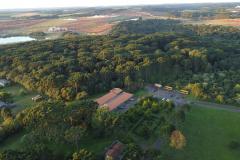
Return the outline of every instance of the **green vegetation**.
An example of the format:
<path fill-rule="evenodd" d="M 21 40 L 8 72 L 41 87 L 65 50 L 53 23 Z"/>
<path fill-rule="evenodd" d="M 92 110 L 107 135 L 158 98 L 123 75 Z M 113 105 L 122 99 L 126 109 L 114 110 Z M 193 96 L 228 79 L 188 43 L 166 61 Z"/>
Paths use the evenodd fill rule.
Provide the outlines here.
<path fill-rule="evenodd" d="M 141 18 L 137 21 L 129 21 L 121 23 L 108 35 L 98 36 L 80 36 L 76 34 L 68 34 L 62 39 L 0 46 L 0 77 L 9 79 L 16 83 L 21 84 L 24 88 L 18 86 L 6 87 L 0 95 L 0 98 L 7 102 L 16 102 L 18 106 L 13 112 L 9 109 L 1 109 L 0 116 L 1 121 L 0 140 L 2 149 L 7 150 L 0 154 L 0 159 L 7 160 L 9 156 L 13 159 L 37 160 L 42 159 L 77 159 L 81 156 L 100 158 L 104 156 L 104 150 L 112 141 L 117 139 L 121 141 L 127 146 L 125 150 L 125 159 L 139 160 L 140 158 L 151 159 L 171 158 L 182 159 L 196 159 L 205 157 L 211 159 L 234 159 L 237 154 L 240 144 L 238 136 L 239 132 L 238 122 L 240 117 L 235 113 L 196 108 L 187 114 L 187 120 L 185 124 L 185 110 L 188 106 L 177 107 L 171 102 L 160 100 L 147 95 L 142 88 L 149 83 L 160 83 L 164 85 L 170 85 L 178 89 L 185 89 L 190 92 L 192 97 L 220 103 L 240 105 L 240 78 L 239 57 L 240 30 L 230 27 L 199 25 L 201 26 L 183 25 L 179 21 L 169 20 L 143 20 Z M 135 93 L 139 100 L 134 107 L 123 113 L 109 112 L 105 107 L 99 107 L 92 99 L 114 87 L 119 87 Z M 33 93 L 28 91 L 33 91 L 46 95 L 49 99 L 36 104 L 31 101 Z M 160 137 L 164 153 L 159 152 L 159 148 L 149 146 Z M 179 152 L 170 149 L 165 152 L 164 148 L 168 148 L 169 144 Z"/>
<path fill-rule="evenodd" d="M 42 102 L 33 107 L 26 109 L 15 116 L 11 114 L 10 110 L 1 110 L 1 116 L 4 120 L 2 123 L 3 130 L 1 130 L 2 145 L 0 145 L 0 149 L 5 151 L 0 156 L 6 156 L 12 150 L 17 157 L 23 155 L 29 155 L 33 160 L 42 156 L 63 157 L 60 159 L 66 159 L 76 151 L 82 148 L 86 149 L 91 152 L 97 157 L 101 157 L 104 156 L 104 151 L 113 141 L 117 139 L 129 145 L 133 144 L 137 146 L 144 143 L 151 137 L 151 132 L 155 132 L 156 128 L 160 129 L 159 136 L 164 135 L 167 139 L 172 131 L 176 129 L 179 123 L 183 121 L 184 117 L 178 116 L 180 112 L 184 114 L 184 110 L 175 110 L 174 103 L 159 100 L 151 97 L 141 99 L 133 108 L 122 114 L 114 112 L 110 112 L 105 108 L 97 108 L 97 106 L 94 102 L 87 100 L 66 105 L 61 102 Z M 140 147 L 137 151 L 139 156 L 153 157 L 153 154 L 145 154 Z M 126 153 L 132 152 L 132 149 L 130 150 L 126 147 Z M 132 157 L 134 155 L 129 154 L 126 158 Z M 14 132 L 15 136 L 11 136 Z M 139 121 L 136 126 L 136 121 Z"/>
<path fill-rule="evenodd" d="M 22 139 L 26 133 L 26 131 L 22 130 L 24 131 L 19 132 L 8 138 L 3 141 L 0 145 L 0 150 L 8 150 L 6 149 L 16 150 L 22 147 L 21 145 Z"/>
<path fill-rule="evenodd" d="M 232 142 L 240 143 L 240 136 L 239 138 L 240 131 L 240 127 L 238 123 L 240 119 L 239 113 L 230 112 L 226 111 L 211 109 L 192 106 L 190 112 L 186 114 L 186 120 L 182 127 L 182 130 L 186 137 L 186 141 L 187 145 L 183 150 L 176 151 L 168 150 L 168 155 L 172 155 L 171 159 L 178 160 L 194 159 L 195 160 L 237 160 L 240 155 L 239 148 L 233 149 L 230 146 Z"/>

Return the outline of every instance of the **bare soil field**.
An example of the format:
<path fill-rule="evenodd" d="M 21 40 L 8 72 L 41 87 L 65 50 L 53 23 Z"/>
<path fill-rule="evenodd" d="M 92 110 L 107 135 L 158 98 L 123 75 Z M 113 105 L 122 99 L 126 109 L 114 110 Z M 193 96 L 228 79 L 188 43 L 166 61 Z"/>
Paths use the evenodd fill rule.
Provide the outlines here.
<path fill-rule="evenodd" d="M 212 20 L 200 21 L 199 23 L 197 22 L 196 24 L 205 24 L 216 25 L 231 26 L 236 27 L 240 27 L 240 19 L 215 19 L 217 20 Z"/>
<path fill-rule="evenodd" d="M 47 32 L 50 26 L 51 27 L 61 27 L 70 22 L 68 21 L 63 20 L 65 19 L 47 19 L 49 20 L 45 20 L 40 23 L 31 25 L 25 28 L 24 28 L 23 32 L 27 33 L 36 32 Z"/>
<path fill-rule="evenodd" d="M 70 30 L 83 33 L 96 34 L 102 34 L 106 33 L 112 29 L 112 26 L 115 25 L 108 22 L 110 18 L 108 17 L 100 17 L 96 18 L 88 17 L 83 17 L 76 20 L 77 21 L 72 21 L 65 24 L 63 26 L 68 28 Z"/>

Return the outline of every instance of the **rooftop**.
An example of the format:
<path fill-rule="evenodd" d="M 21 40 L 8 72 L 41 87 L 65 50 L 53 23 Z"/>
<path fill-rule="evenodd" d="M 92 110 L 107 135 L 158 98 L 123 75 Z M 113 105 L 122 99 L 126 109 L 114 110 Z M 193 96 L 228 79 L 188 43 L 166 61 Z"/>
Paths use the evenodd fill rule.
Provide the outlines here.
<path fill-rule="evenodd" d="M 118 142 L 117 142 L 113 144 L 106 153 L 106 156 L 108 156 L 114 159 L 118 158 L 121 154 L 123 150 L 123 146 L 124 147 L 122 143 Z"/>
<path fill-rule="evenodd" d="M 97 99 L 96 101 L 99 105 L 100 106 L 107 106 L 109 109 L 111 111 L 115 109 L 119 106 L 127 101 L 133 97 L 133 94 L 121 91 L 123 90 L 119 88 L 115 88 L 111 90 L 110 91 L 110 92 L 103 96 Z"/>

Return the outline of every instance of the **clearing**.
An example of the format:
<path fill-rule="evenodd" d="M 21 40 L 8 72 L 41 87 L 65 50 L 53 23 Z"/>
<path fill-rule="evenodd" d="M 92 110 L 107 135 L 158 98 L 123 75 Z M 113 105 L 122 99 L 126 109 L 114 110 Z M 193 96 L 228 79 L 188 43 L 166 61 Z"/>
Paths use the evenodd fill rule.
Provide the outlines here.
<path fill-rule="evenodd" d="M 37 93 L 28 91 L 25 89 L 20 85 L 16 84 L 13 84 L 9 86 L 2 89 L 2 90 L 11 94 L 13 98 L 13 102 L 17 105 L 12 110 L 15 114 L 24 109 L 28 107 L 30 107 L 36 103 L 34 102 L 33 102 L 31 98 L 37 95 Z"/>

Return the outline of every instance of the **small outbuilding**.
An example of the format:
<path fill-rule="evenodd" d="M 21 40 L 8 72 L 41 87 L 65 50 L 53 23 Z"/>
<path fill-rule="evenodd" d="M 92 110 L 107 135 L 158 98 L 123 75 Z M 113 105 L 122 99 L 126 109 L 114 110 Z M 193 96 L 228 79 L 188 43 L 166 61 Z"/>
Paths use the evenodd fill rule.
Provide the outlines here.
<path fill-rule="evenodd" d="M 9 81 L 5 79 L 0 79 L 0 86 L 4 87 L 10 84 L 10 81 Z"/>
<path fill-rule="evenodd" d="M 60 32 L 64 32 L 68 31 L 68 28 L 64 27 L 50 27 L 48 30 L 48 32 L 53 33 Z"/>
<path fill-rule="evenodd" d="M 44 98 L 40 95 L 38 95 L 34 97 L 33 96 L 32 101 L 37 102 L 42 100 Z"/>

